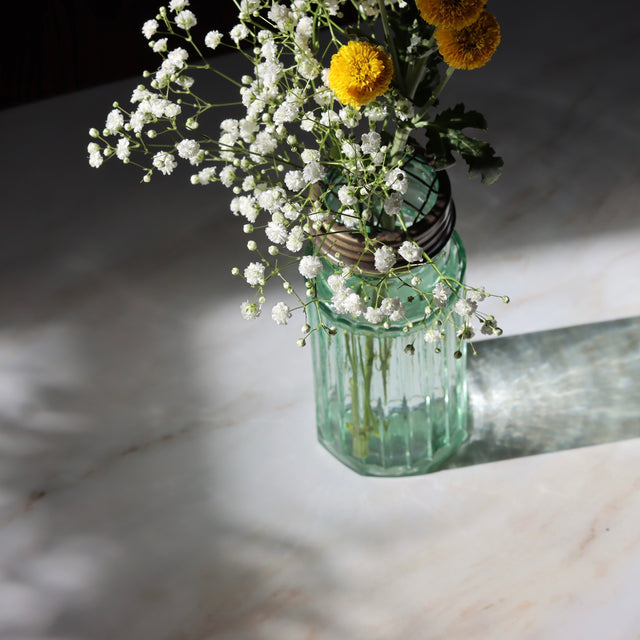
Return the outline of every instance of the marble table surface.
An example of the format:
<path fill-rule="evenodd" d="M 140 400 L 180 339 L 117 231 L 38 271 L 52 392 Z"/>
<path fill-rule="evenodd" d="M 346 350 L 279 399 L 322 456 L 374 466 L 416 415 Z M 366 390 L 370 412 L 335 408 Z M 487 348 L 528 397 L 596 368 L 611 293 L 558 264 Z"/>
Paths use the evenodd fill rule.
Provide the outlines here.
<path fill-rule="evenodd" d="M 494 61 L 482 71 L 456 76 L 446 100 L 463 100 L 488 116 L 491 140 L 507 161 L 503 178 L 490 188 L 468 180 L 460 168 L 451 172 L 461 234 L 468 252 L 468 280 L 511 296 L 512 304 L 496 308 L 505 337 L 480 343 L 469 372 L 474 428 L 472 440 L 444 471 L 406 479 L 365 479 L 338 464 L 315 440 L 310 351 L 296 347 L 297 327 L 276 327 L 269 319 L 241 322 L 238 310 L 247 290 L 228 274 L 232 265 L 243 265 L 245 237 L 227 209 L 225 191 L 192 186 L 179 176 L 140 185 L 134 172 L 114 163 L 95 171 L 86 165 L 87 130 L 100 124 L 114 99 L 125 100 L 136 79 L 0 112 L 2 139 L 0 269 L 0 640 L 402 640 L 409 639 L 628 640 L 640 638 L 640 298 L 636 285 L 640 268 L 640 93 L 636 71 L 640 63 L 637 9 L 622 0 L 607 2 L 607 20 L 599 3 L 542 3 L 528 15 L 520 3 L 490 0 L 503 26 L 503 44 Z"/>

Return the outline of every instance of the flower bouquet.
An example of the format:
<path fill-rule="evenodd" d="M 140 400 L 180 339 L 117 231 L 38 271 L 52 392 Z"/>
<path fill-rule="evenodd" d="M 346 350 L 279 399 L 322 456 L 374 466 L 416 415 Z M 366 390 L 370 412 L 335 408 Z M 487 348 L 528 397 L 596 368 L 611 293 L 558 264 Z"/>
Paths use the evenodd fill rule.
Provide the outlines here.
<path fill-rule="evenodd" d="M 90 130 L 89 163 L 96 168 L 112 157 L 140 168 L 145 183 L 158 173 L 169 175 L 181 161 L 193 167 L 192 184 L 205 186 L 218 181 L 231 190 L 230 209 L 242 222 L 251 259 L 233 272 L 254 290 L 239 310 L 246 320 L 258 318 L 266 305 L 269 283 L 281 282 L 283 294 L 271 307 L 271 316 L 278 325 L 286 325 L 296 311 L 302 314 L 300 347 L 312 340 L 316 358 L 318 422 L 322 443 L 343 460 L 338 449 L 349 448 L 346 463 L 366 474 L 373 464 L 383 474 L 423 472 L 427 467 L 395 460 L 408 456 L 406 442 L 392 462 L 383 460 L 390 441 L 398 441 L 396 422 L 448 423 L 442 436 L 432 424 L 420 447 L 428 449 L 429 465 L 463 439 L 466 398 L 463 364 L 451 365 L 449 359 L 464 361 L 466 342 L 474 336 L 474 323 L 484 334 L 500 334 L 495 318 L 480 311 L 479 305 L 491 293 L 464 283 L 464 250 L 453 229 L 456 215 L 445 170 L 461 156 L 472 174 L 488 184 L 497 178 L 503 163 L 487 142 L 470 136 L 465 130 L 487 128 L 483 116 L 460 105 L 440 109 L 439 97 L 456 69 L 475 69 L 489 62 L 501 39 L 497 19 L 485 9 L 486 0 L 294 0 L 287 4 L 272 0 L 239 0 L 237 24 L 226 35 L 212 29 L 200 44 L 191 34 L 198 21 L 187 0 L 173 0 L 141 29 L 162 62 L 132 94 L 130 108 L 115 102 L 102 130 Z M 199 125 L 214 107 L 225 106 L 207 98 L 206 72 L 231 85 L 237 97 L 238 117 L 221 119 L 216 131 L 203 131 Z M 232 78 L 219 69 L 208 52 L 227 47 L 250 62 L 251 74 Z M 414 360 L 411 373 L 399 373 L 396 351 L 401 346 L 404 360 Z M 421 380 L 417 390 L 407 391 L 415 377 Z M 440 406 L 435 413 L 424 410 L 426 405 Z"/>

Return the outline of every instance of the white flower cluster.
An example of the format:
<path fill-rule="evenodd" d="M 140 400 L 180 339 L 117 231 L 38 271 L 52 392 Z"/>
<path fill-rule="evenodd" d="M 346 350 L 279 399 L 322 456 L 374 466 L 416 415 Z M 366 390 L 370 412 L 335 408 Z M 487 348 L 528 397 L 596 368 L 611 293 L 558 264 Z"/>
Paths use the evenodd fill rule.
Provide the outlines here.
<path fill-rule="evenodd" d="M 406 308 L 398 296 L 382 298 L 377 306 L 368 306 L 362 296 L 346 284 L 352 273 L 349 268 L 344 268 L 341 273 L 334 273 L 327 278 L 327 283 L 333 293 L 330 303 L 333 309 L 338 313 L 351 315 L 355 317 L 363 317 L 371 324 L 379 324 L 387 321 L 398 322 L 404 320 Z"/>
<path fill-rule="evenodd" d="M 502 335 L 502 330 L 498 327 L 497 322 L 493 316 L 487 316 L 478 313 L 478 304 L 488 296 L 483 288 L 464 288 L 465 292 L 464 297 L 457 297 L 453 306 L 453 312 L 459 316 L 462 322 L 457 331 L 458 338 L 462 340 L 471 340 L 475 335 L 475 330 L 471 323 L 474 318 L 480 322 L 480 332 L 485 335 Z M 443 282 L 438 282 L 432 292 L 432 306 L 426 306 L 425 315 L 430 315 L 439 309 L 441 310 L 448 306 L 454 295 L 450 287 Z M 425 342 L 436 344 L 444 338 L 445 333 L 440 326 L 429 326 L 423 335 Z M 508 298 L 503 298 L 503 302 L 508 302 Z"/>
<path fill-rule="evenodd" d="M 215 135 L 199 133 L 200 116 L 215 105 L 194 92 L 198 72 L 212 67 L 192 38 L 191 31 L 198 21 L 187 0 L 172 0 L 142 26 L 142 33 L 162 61 L 157 70 L 132 92 L 128 109 L 115 102 L 101 131 L 93 128 L 87 150 L 91 167 L 99 167 L 111 156 L 143 168 L 145 182 L 156 174 L 169 175 L 183 162 L 192 168 L 191 183 L 204 186 L 218 182 L 233 191 L 229 210 L 242 221 L 246 234 L 258 234 L 246 244 L 255 257 L 243 268 L 233 269 L 254 291 L 254 298 L 241 303 L 242 318 L 257 319 L 266 300 L 265 291 L 270 281 L 280 281 L 295 303 L 277 302 L 270 313 L 277 325 L 286 325 L 295 310 L 301 308 L 307 321 L 307 306 L 319 301 L 314 282 L 325 274 L 332 293 L 328 302 L 336 312 L 361 318 L 374 325 L 408 322 L 406 301 L 387 286 L 407 266 L 429 263 L 420 246 L 408 238 L 396 248 L 370 240 L 366 250 L 372 252 L 379 283 L 374 296 L 346 283 L 353 274 L 339 259 L 335 265 L 317 255 L 318 250 L 303 252 L 309 241 L 340 230 L 348 229 L 367 238 L 370 230 L 404 228 L 405 196 L 410 181 L 403 164 L 412 150 L 407 141 L 416 114 L 412 101 L 392 90 L 362 108 L 339 104 L 328 84 L 329 49 L 317 44 L 316 31 L 333 23 L 345 0 L 294 0 L 286 3 L 275 0 L 238 0 L 239 20 L 226 35 L 215 29 L 208 31 L 203 42 L 210 51 L 224 46 L 241 50 L 253 63 L 251 75 L 228 79 L 238 86 L 242 111 L 221 121 Z M 484 294 L 470 289 L 450 307 L 459 286 L 443 279 L 424 300 L 429 310 L 460 318 L 461 332 L 468 332 L 471 317 L 483 318 L 482 333 L 498 332 L 494 319 L 481 316 L 476 309 Z M 284 270 L 294 267 L 307 282 L 306 297 L 299 297 Z M 368 19 L 379 16 L 381 4 L 376 0 L 357 2 L 360 14 Z M 407 275 L 407 291 L 417 293 L 421 278 Z M 443 331 L 430 327 L 424 339 L 435 343 Z M 405 0 L 384 0 L 384 5 L 393 9 L 406 6 Z M 389 143 L 387 126 L 394 121 L 399 134 Z M 415 37 L 410 46 L 417 51 L 425 44 Z M 335 34 L 331 35 L 335 49 L 344 44 Z M 181 46 L 170 45 L 176 38 Z"/>

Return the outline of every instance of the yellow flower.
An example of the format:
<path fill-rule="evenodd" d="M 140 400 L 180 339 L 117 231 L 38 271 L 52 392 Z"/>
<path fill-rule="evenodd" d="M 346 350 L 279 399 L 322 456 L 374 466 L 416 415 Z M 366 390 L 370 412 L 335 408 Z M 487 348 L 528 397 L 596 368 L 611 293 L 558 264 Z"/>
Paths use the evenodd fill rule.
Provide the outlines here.
<path fill-rule="evenodd" d="M 434 33 L 439 46 L 440 52 L 445 62 L 451 67 L 458 69 L 475 69 L 483 66 L 489 61 L 495 52 L 500 42 L 500 27 L 495 17 L 487 11 L 483 11 L 477 21 L 469 26 L 459 30 L 450 30 L 439 28 Z"/>
<path fill-rule="evenodd" d="M 430 24 L 440 28 L 451 29 L 461 29 L 471 24 L 477 20 L 485 5 L 487 0 L 416 0 L 416 4 L 424 20 Z"/>
<path fill-rule="evenodd" d="M 337 53 L 332 56 L 328 77 L 329 86 L 342 104 L 350 104 L 357 107 L 368 103 L 388 91 L 393 75 L 393 67 L 391 59 L 384 51 L 372 44 L 367 42 L 351 41 L 341 47 Z"/>

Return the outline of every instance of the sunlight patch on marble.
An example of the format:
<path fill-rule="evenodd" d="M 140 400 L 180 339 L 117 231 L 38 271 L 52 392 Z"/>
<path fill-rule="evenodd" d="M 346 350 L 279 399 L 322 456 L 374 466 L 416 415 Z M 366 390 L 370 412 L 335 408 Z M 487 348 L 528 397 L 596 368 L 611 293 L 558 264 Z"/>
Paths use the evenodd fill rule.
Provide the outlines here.
<path fill-rule="evenodd" d="M 633 295 L 631 286 L 634 274 L 640 273 L 640 249 L 635 235 L 619 232 L 569 240 L 558 243 L 547 242 L 527 248 L 525 253 L 518 254 L 515 250 L 496 255 L 468 255 L 469 268 L 466 280 L 486 282 L 489 290 L 510 296 L 510 302 L 507 306 L 496 300 L 486 305 L 487 312 L 495 314 L 506 336 L 609 320 L 637 315 L 637 296 Z"/>

